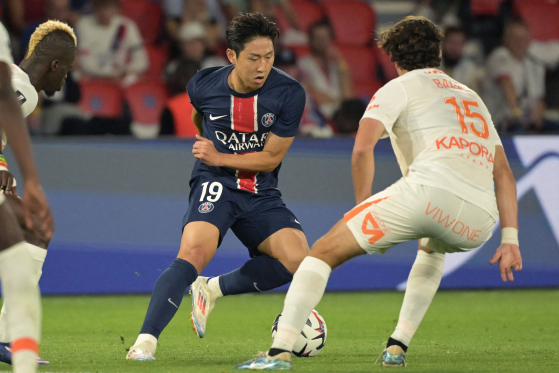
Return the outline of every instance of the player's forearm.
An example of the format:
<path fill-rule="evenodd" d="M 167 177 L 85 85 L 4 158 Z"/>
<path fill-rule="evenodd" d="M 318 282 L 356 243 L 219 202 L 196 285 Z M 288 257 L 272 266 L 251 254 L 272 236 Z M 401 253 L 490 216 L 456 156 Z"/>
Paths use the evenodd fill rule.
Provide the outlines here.
<path fill-rule="evenodd" d="M 239 155 L 221 153 L 222 163 L 223 167 L 244 171 L 255 172 L 272 172 L 281 162 L 283 158 L 278 155 L 276 155 L 271 152 L 264 150 L 265 151 Z"/>
<path fill-rule="evenodd" d="M 509 168 L 508 170 L 503 170 L 495 177 L 496 195 L 498 209 L 499 211 L 501 228 L 510 227 L 518 229 L 518 211 L 517 200 L 516 183 L 512 173 Z"/>
<path fill-rule="evenodd" d="M 2 118 L 0 125 L 5 132 L 11 144 L 11 149 L 15 156 L 25 181 L 38 182 L 39 176 L 35 164 L 32 153 L 29 136 L 25 122 L 22 115 L 21 110 L 14 93 L 0 88 L 0 111 L 2 114 Z"/>
<path fill-rule="evenodd" d="M 519 105 L 517 97 L 517 94 L 512 81 L 509 76 L 504 76 L 499 79 L 499 83 L 506 100 L 511 108 L 514 110 L 519 110 Z"/>
<path fill-rule="evenodd" d="M 374 162 L 374 153 L 371 151 L 360 151 L 354 149 L 352 157 L 352 172 L 355 192 L 356 204 L 359 204 L 372 195 L 372 185 L 375 171 Z"/>

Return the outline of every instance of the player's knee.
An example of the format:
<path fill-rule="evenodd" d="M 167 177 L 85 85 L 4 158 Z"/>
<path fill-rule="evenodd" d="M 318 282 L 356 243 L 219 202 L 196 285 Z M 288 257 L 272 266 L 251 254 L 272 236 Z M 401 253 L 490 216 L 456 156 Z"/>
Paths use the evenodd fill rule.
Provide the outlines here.
<path fill-rule="evenodd" d="M 200 244 L 201 245 L 192 245 L 181 247 L 177 258 L 187 261 L 195 267 L 199 274 L 206 265 L 207 265 L 213 256 L 205 246 Z"/>
<path fill-rule="evenodd" d="M 299 266 L 304 259 L 309 253 L 309 248 L 300 248 L 291 250 L 286 254 L 284 258 L 279 259 L 289 272 L 294 273 L 296 272 Z"/>

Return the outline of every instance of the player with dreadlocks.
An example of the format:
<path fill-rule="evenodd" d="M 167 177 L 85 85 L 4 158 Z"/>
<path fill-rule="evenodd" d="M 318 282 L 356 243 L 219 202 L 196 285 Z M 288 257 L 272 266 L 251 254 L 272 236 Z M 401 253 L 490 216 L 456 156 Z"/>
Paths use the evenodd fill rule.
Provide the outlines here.
<path fill-rule="evenodd" d="M 64 86 L 65 79 L 74 62 L 76 52 L 77 40 L 72 28 L 63 22 L 55 21 L 49 21 L 40 25 L 32 35 L 26 57 L 18 66 L 12 64 L 12 85 L 25 118 L 36 109 L 38 101 L 38 93 L 44 91 L 48 98 L 52 96 Z M 38 283 L 42 272 L 42 268 L 47 252 L 48 241 L 40 231 L 40 226 L 36 224 L 30 229 L 26 228 L 22 199 L 17 196 L 16 183 L 13 176 L 8 170 L 2 151 L 7 142 L 6 134 L 2 132 L 2 142 L 0 150 L 0 189 L 4 191 L 7 203 L 17 217 L 24 232 L 27 246 L 33 259 L 34 282 Z M 11 338 L 8 334 L 8 319 L 6 309 L 11 307 L 5 300 L 0 316 L 0 361 L 11 364 L 12 360 Z M 38 365 L 48 365 L 47 361 L 38 358 Z"/>

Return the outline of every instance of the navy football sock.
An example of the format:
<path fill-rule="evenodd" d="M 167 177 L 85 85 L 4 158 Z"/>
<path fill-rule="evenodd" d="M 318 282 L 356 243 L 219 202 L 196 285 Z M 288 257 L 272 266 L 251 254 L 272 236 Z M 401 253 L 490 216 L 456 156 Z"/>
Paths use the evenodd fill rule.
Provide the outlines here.
<path fill-rule="evenodd" d="M 176 259 L 161 275 L 157 281 L 154 288 L 146 315 L 140 334 L 150 334 L 157 338 L 175 315 L 182 301 L 186 288 L 194 282 L 198 276 L 196 268 L 190 263 L 182 259 Z"/>
<path fill-rule="evenodd" d="M 250 260 L 238 269 L 229 273 L 219 277 L 219 284 L 223 295 L 231 295 L 270 290 L 291 282 L 293 275 L 283 265 L 279 260 L 266 256 L 259 256 Z"/>

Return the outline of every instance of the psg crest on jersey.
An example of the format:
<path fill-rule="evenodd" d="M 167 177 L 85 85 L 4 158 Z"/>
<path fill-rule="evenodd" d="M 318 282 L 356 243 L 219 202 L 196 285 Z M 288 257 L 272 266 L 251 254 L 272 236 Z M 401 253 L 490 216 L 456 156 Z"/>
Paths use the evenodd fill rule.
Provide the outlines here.
<path fill-rule="evenodd" d="M 264 115 L 261 120 L 263 126 L 266 127 L 270 127 L 275 121 L 275 114 L 271 113 L 268 113 Z"/>
<path fill-rule="evenodd" d="M 204 202 L 199 206 L 198 211 L 201 213 L 207 213 L 211 212 L 214 208 L 214 207 L 213 203 L 209 202 Z"/>

